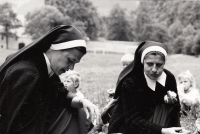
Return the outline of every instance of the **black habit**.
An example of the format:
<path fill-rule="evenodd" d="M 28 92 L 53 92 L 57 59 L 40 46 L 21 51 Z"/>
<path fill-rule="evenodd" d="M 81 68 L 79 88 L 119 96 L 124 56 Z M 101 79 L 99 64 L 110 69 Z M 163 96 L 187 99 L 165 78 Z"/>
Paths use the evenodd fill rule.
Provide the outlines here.
<path fill-rule="evenodd" d="M 167 91 L 174 91 L 177 95 L 177 87 L 175 78 L 173 74 L 168 70 L 164 69 L 166 76 L 165 86 L 162 86 L 160 83 L 156 82 L 156 87 L 154 91 L 148 87 L 144 74 L 144 67 L 141 61 L 141 56 L 144 49 L 151 46 L 159 46 L 163 47 L 163 44 L 156 42 L 151 41 L 143 42 L 138 46 L 135 52 L 135 56 L 133 61 L 120 73 L 118 80 L 115 94 L 114 99 L 118 98 L 118 103 L 117 107 L 111 117 L 109 124 L 109 133 L 137 134 L 161 134 L 162 128 L 175 127 L 180 127 L 180 121 L 179 117 L 180 107 L 179 100 L 174 104 L 166 104 L 164 101 L 164 97 L 167 93 Z"/>
<path fill-rule="evenodd" d="M 60 113 L 65 107 L 70 108 L 72 99 L 76 95 L 69 95 L 67 89 L 66 91 L 58 76 L 54 75 L 50 78 L 49 78 L 45 59 L 43 53 L 50 47 L 50 43 L 57 31 L 64 29 L 71 29 L 67 26 L 58 26 L 45 35 L 29 45 L 23 48 L 14 54 L 9 57 L 6 61 L 0 68 L 0 134 L 8 134 L 12 133 L 19 134 L 44 134 L 53 123 Z"/>

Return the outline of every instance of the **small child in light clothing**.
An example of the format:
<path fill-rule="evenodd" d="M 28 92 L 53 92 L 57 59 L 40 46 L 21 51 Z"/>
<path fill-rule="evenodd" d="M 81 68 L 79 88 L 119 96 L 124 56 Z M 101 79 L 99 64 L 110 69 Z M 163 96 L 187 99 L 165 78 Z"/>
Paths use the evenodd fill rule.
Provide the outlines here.
<path fill-rule="evenodd" d="M 194 116 L 196 117 L 195 108 L 199 106 L 200 95 L 198 89 L 197 91 L 195 81 L 193 77 L 193 76 L 189 70 L 188 70 L 184 72 L 183 72 L 178 75 L 178 91 L 181 107 L 182 112 L 186 112 L 186 113 L 190 111 L 191 111 Z"/>
<path fill-rule="evenodd" d="M 121 58 L 121 62 L 123 66 L 123 69 L 131 63 L 134 59 L 134 55 L 130 53 L 128 53 L 124 54 Z"/>
<path fill-rule="evenodd" d="M 112 114 L 113 111 L 114 113 L 114 108 L 115 110 L 116 106 L 113 106 L 117 104 L 117 99 L 113 99 L 115 91 L 115 89 L 108 89 L 107 92 L 110 98 L 112 98 L 108 104 L 104 107 L 102 115 L 103 114 L 107 115 L 105 114 L 107 114 L 109 118 L 106 120 L 104 120 L 104 123 L 108 123 L 109 120 Z M 123 69 L 127 67 L 134 59 L 134 55 L 130 53 L 128 53 L 124 54 L 121 58 L 121 63 L 123 67 Z M 103 115 L 102 118 L 104 117 Z"/>
<path fill-rule="evenodd" d="M 80 88 L 81 78 L 78 72 L 70 70 L 61 75 L 60 76 L 61 81 L 64 85 L 66 89 L 67 90 L 72 93 L 76 94 L 78 97 L 85 98 L 83 94 L 80 92 Z M 84 127 L 81 127 L 82 132 L 81 130 L 80 134 L 84 133 L 88 133 L 93 127 L 94 126 L 92 122 L 88 119 L 87 120 L 83 109 L 78 109 L 79 120 L 84 120 L 85 120 L 84 124 L 80 125 Z M 79 129 L 81 128 L 76 128 Z M 80 121 L 82 122 L 84 121 Z"/>
<path fill-rule="evenodd" d="M 70 92 L 74 93 L 78 96 L 82 98 L 84 98 L 84 95 L 80 92 L 80 88 L 81 78 L 78 72 L 74 71 L 67 71 L 67 72 L 61 75 L 60 77 L 61 81 L 64 85 L 66 89 Z"/>
<path fill-rule="evenodd" d="M 119 99 L 113 99 L 115 91 L 115 89 L 108 89 L 107 91 L 108 95 L 111 99 L 109 103 L 108 101 L 108 103 L 103 109 L 103 111 L 101 115 L 102 122 L 96 126 L 95 127 L 93 130 L 93 132 L 100 132 L 102 131 L 102 127 L 108 123 L 109 123 L 110 118 L 112 115 L 117 106 L 118 100 Z M 128 53 L 124 54 L 121 58 L 121 62 L 123 67 L 123 69 L 127 67 L 134 59 L 134 55 L 130 53 Z"/>

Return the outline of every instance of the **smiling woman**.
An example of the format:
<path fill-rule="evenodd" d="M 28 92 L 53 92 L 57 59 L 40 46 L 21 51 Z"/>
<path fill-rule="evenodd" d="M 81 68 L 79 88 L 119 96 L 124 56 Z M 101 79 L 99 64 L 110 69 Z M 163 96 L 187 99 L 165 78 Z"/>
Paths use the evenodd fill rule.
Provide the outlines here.
<path fill-rule="evenodd" d="M 119 76 L 116 90 L 114 99 L 118 98 L 118 105 L 116 109 L 112 115 L 109 126 L 109 133 L 118 133 L 129 134 L 133 133 L 142 134 L 146 133 L 151 134 L 160 134 L 177 133 L 181 131 L 180 125 L 179 114 L 180 108 L 179 101 L 177 96 L 177 90 L 175 78 L 173 74 L 164 68 L 166 60 L 167 54 L 166 50 L 163 44 L 161 43 L 151 41 L 147 41 L 140 44 L 136 50 L 135 55 L 134 61 L 127 66 L 121 73 Z M 176 94 L 176 96 L 172 98 L 171 93 Z"/>

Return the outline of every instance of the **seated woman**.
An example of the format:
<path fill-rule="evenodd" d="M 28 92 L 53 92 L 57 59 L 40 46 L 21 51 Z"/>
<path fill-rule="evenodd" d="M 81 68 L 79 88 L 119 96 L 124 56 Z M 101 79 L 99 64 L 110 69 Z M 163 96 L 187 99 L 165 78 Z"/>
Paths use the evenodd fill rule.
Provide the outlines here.
<path fill-rule="evenodd" d="M 57 119 L 51 127 L 48 132 L 48 134 L 85 134 L 89 132 L 93 127 L 94 126 L 90 119 L 87 119 L 86 117 L 86 113 L 85 113 L 83 108 L 78 109 L 74 108 L 64 108 Z M 69 70 L 67 71 L 61 75 L 60 76 L 61 81 L 63 84 L 65 88 L 65 89 L 69 91 L 69 93 L 73 93 L 77 95 L 79 97 L 84 99 L 85 98 L 83 94 L 82 94 L 80 90 L 81 78 L 80 74 L 78 72 L 71 70 Z"/>
<path fill-rule="evenodd" d="M 135 53 L 134 61 L 131 63 L 120 73 L 114 98 L 118 98 L 118 105 L 111 117 L 109 124 L 109 133 L 137 134 L 165 134 L 174 133 L 172 134 L 180 133 L 181 129 L 179 116 L 180 108 L 179 100 L 177 94 L 177 87 L 175 78 L 173 74 L 169 71 L 164 68 L 165 63 L 167 58 L 167 54 L 165 46 L 161 43 L 150 41 L 140 43 Z"/>

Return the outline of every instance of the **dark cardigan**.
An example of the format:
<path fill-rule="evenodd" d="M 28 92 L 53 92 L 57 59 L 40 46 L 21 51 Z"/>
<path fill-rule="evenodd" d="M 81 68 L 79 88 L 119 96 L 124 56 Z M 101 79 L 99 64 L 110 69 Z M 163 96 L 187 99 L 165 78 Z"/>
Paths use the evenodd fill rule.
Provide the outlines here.
<path fill-rule="evenodd" d="M 65 107 L 70 107 L 71 101 L 74 96 L 66 97 L 68 93 L 64 88 L 63 84 L 60 81 L 59 77 L 55 75 L 49 79 L 46 62 L 42 52 L 32 53 L 29 52 L 24 54 L 19 57 L 9 66 L 8 66 L 0 76 L 0 134 L 8 134 L 12 133 L 21 134 L 44 134 L 48 128 L 54 121 L 60 113 Z"/>
<path fill-rule="evenodd" d="M 168 90 L 169 90 L 173 91 L 177 93 L 176 83 L 175 78 L 169 71 L 165 70 L 164 71 L 167 76 L 166 82 L 166 86 L 164 87 L 158 83 L 157 82 L 156 91 L 152 91 L 147 85 L 147 84 L 143 74 L 143 76 L 135 76 L 130 74 L 128 75 L 124 78 L 119 86 L 119 92 L 120 90 L 118 105 L 111 118 L 109 123 L 109 133 L 113 133 L 134 134 L 161 134 L 161 130 L 163 126 L 158 125 L 154 123 L 149 122 L 148 119 L 154 110 L 156 106 L 161 105 L 159 104 L 164 104 L 164 94 L 165 96 Z M 179 112 L 180 108 L 179 101 L 173 106 L 173 110 L 171 110 L 170 115 L 172 119 L 177 114 L 173 114 Z M 177 121 L 174 120 L 174 123 L 169 124 L 172 126 L 178 126 L 180 125 L 179 118 L 179 114 L 177 118 L 176 116 Z"/>

